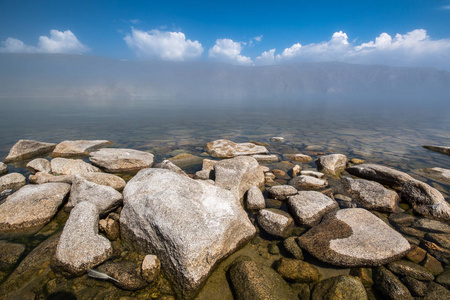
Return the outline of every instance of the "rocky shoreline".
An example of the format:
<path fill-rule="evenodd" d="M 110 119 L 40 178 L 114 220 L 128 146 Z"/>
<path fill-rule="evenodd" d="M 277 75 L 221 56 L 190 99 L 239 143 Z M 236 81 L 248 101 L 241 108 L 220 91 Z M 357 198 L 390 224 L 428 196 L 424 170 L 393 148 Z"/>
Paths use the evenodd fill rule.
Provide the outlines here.
<path fill-rule="evenodd" d="M 20 162 L 32 173 L 27 178 L 20 173 L 8 173 L 8 165 L 0 162 L 0 299 L 42 299 L 60 297 L 125 299 L 130 298 L 175 299 L 225 299 L 219 290 L 206 292 L 213 272 L 224 272 L 227 293 L 236 299 L 378 299 L 450 299 L 450 224 L 450 205 L 439 190 L 401 171 L 335 153 L 327 154 L 310 148 L 304 153 L 291 146 L 281 137 L 273 137 L 268 141 L 237 143 L 222 139 L 207 143 L 201 156 L 181 152 L 158 163 L 153 153 L 125 148 L 107 148 L 114 143 L 104 140 L 63 141 L 59 144 L 20 139 L 11 149 L 4 161 L 9 164 Z M 446 185 L 449 170 L 431 167 L 417 173 Z M 89 277 L 92 268 L 113 279 L 102 281 Z M 249 247 L 257 247 L 260 258 L 239 254 Z M 323 268 L 340 270 L 341 275 L 329 276 Z M 185 173 L 184 168 L 197 165 L 195 174 Z M 448 148 L 435 146 L 423 146 L 434 151 Z"/>

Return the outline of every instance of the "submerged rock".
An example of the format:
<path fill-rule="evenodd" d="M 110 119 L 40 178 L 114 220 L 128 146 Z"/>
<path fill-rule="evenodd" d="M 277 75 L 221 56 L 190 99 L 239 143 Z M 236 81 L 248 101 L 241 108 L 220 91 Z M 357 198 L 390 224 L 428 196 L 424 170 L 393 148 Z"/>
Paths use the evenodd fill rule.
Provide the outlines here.
<path fill-rule="evenodd" d="M 419 219 L 414 222 L 412 226 L 420 230 L 429 231 L 439 233 L 445 233 L 450 234 L 450 225 L 436 220 L 432 220 L 424 218 L 423 219 Z"/>
<path fill-rule="evenodd" d="M 387 299 L 396 300 L 413 300 L 413 298 L 409 291 L 395 275 L 385 268 L 380 266 L 373 269 L 373 275 L 374 285 Z"/>
<path fill-rule="evenodd" d="M 26 185 L 26 179 L 22 174 L 18 173 L 10 173 L 1 177 L 0 178 L 0 193 L 6 190 L 11 189 L 18 189 Z"/>
<path fill-rule="evenodd" d="M 50 173 L 51 171 L 51 167 L 50 163 L 47 159 L 43 158 L 37 158 L 27 163 L 26 167 L 33 173 L 41 172 L 46 173 Z"/>
<path fill-rule="evenodd" d="M 299 190 L 318 190 L 324 188 L 328 185 L 328 181 L 314 177 L 303 175 L 301 175 L 294 178 L 289 181 L 289 184 Z"/>
<path fill-rule="evenodd" d="M 289 197 L 287 203 L 289 210 L 292 214 L 297 222 L 300 226 L 304 226 L 311 227 L 318 224 L 321 220 L 324 215 L 329 212 L 333 210 L 337 210 L 339 207 L 337 202 L 329 197 L 319 192 L 313 191 L 300 191 L 297 195 Z"/>
<path fill-rule="evenodd" d="M 331 278 L 321 281 L 315 285 L 312 293 L 311 300 L 333 299 L 334 300 L 364 300 L 368 299 L 366 291 L 361 281 L 354 277 L 350 276 L 341 275 L 336 277 Z"/>
<path fill-rule="evenodd" d="M 0 162 L 0 176 L 7 173 L 8 172 L 8 168 L 6 164 L 2 162 Z"/>
<path fill-rule="evenodd" d="M 303 175 L 309 176 L 321 179 L 322 178 L 326 175 L 320 172 L 304 170 L 300 172 L 302 176 Z"/>
<path fill-rule="evenodd" d="M 419 170 L 419 173 L 434 180 L 441 182 L 445 184 L 450 185 L 450 169 L 447 169 L 436 167 L 432 168 L 424 169 Z"/>
<path fill-rule="evenodd" d="M 161 264 L 161 263 L 157 256 L 153 255 L 146 255 L 142 263 L 141 268 L 141 276 L 149 283 L 150 283 L 156 280 L 160 272 Z"/>
<path fill-rule="evenodd" d="M 446 155 L 450 155 L 450 147 L 442 146 L 428 145 L 424 145 L 423 148 L 436 152 L 441 153 Z"/>
<path fill-rule="evenodd" d="M 364 266 L 376 266 L 388 263 L 396 260 L 406 255 L 410 249 L 410 244 L 402 235 L 391 228 L 380 219 L 365 209 L 357 208 L 341 209 L 334 213 L 327 214 L 319 225 L 314 227 L 298 238 L 299 245 L 320 260 L 334 265 L 351 267 Z"/>
<path fill-rule="evenodd" d="M 191 179 L 168 170 L 160 169 L 146 169 L 140 171 L 134 178 L 129 181 L 124 191 L 124 206 L 120 216 L 122 238 L 148 253 L 153 253 L 159 257 L 167 276 L 175 283 L 175 287 L 183 298 L 192 298 L 197 290 L 206 279 L 215 264 L 249 240 L 255 233 L 255 228 L 250 222 L 238 199 L 231 192 L 219 187 Z"/>
<path fill-rule="evenodd" d="M 80 159 L 53 158 L 50 163 L 53 174 L 62 175 L 72 175 L 81 174 L 89 172 L 100 172 L 100 169 L 88 163 L 87 163 Z"/>
<path fill-rule="evenodd" d="M 83 156 L 87 156 L 92 151 L 97 150 L 100 148 L 108 146 L 114 143 L 110 141 L 104 140 L 67 140 L 69 141 L 64 141 L 58 144 L 53 151 L 51 155 L 53 157 L 62 157 Z"/>
<path fill-rule="evenodd" d="M 347 172 L 358 177 L 378 182 L 384 185 L 387 185 L 395 188 L 399 188 L 409 181 L 414 179 L 409 175 L 403 172 L 384 166 L 373 164 L 362 164 L 356 165 L 347 168 Z"/>
<path fill-rule="evenodd" d="M 221 158 L 232 158 L 237 156 L 241 156 L 259 154 L 267 154 L 268 150 L 263 146 L 259 146 L 252 143 L 235 143 L 231 141 L 224 139 L 220 139 L 207 143 L 206 148 L 207 153 L 214 157 Z"/>
<path fill-rule="evenodd" d="M 335 175 L 337 175 L 345 170 L 347 162 L 347 158 L 345 155 L 341 154 L 332 154 L 328 155 L 322 156 L 315 161 L 319 171 L 330 174 Z"/>
<path fill-rule="evenodd" d="M 272 142 L 283 143 L 285 141 L 284 137 L 271 137 L 269 140 Z"/>
<path fill-rule="evenodd" d="M 117 287 L 127 290 L 138 290 L 146 287 L 148 284 L 140 275 L 140 267 L 137 263 L 125 261 L 112 262 L 110 261 L 106 262 L 98 267 L 98 270 L 108 275 L 117 280 L 118 281 L 112 281 Z"/>
<path fill-rule="evenodd" d="M 404 260 L 398 260 L 400 261 L 395 261 L 388 264 L 386 266 L 390 271 L 396 274 L 400 275 L 407 276 L 423 281 L 430 281 L 434 280 L 434 276 L 425 268 L 415 263 Z"/>
<path fill-rule="evenodd" d="M 16 265 L 19 259 L 22 255 L 24 253 L 25 249 L 26 248 L 24 244 L 13 243 L 6 241 L 0 240 L 0 271 L 3 270 L 7 270 Z"/>
<path fill-rule="evenodd" d="M 441 220 L 446 221 L 450 221 L 450 205 L 439 191 L 424 183 L 420 181 L 416 180 L 411 180 L 406 183 L 402 188 L 402 198 L 411 204 L 416 212 L 427 217 L 435 218 Z"/>
<path fill-rule="evenodd" d="M 308 163 L 312 161 L 312 158 L 309 156 L 304 154 L 300 154 L 299 153 L 295 154 L 283 154 L 283 157 L 286 159 L 296 161 L 302 163 Z"/>
<path fill-rule="evenodd" d="M 294 227 L 294 221 L 291 216 L 287 213 L 281 210 L 277 209 L 264 209 L 260 210 L 257 218 L 259 224 L 264 230 L 271 235 L 281 238 L 285 238 L 290 236 Z"/>
<path fill-rule="evenodd" d="M 301 260 L 295 259 L 283 258 L 276 262 L 275 263 L 275 270 L 285 279 L 292 282 L 307 283 L 317 282 L 320 278 L 320 274 L 318 270 L 312 265 L 308 263 Z"/>
<path fill-rule="evenodd" d="M 49 222 L 58 211 L 70 189 L 70 185 L 63 183 L 48 183 L 40 185 L 27 185 L 8 197 L 0 206 L 0 233 L 8 233 L 18 231 L 34 231 L 39 229 L 45 224 Z"/>
<path fill-rule="evenodd" d="M 136 150 L 132 149 L 116 148 L 105 148 L 91 153 L 89 159 L 93 164 L 103 169 L 108 172 L 114 173 L 127 172 L 131 172 L 140 170 L 146 168 L 152 168 L 154 161 L 154 155 L 150 153 Z"/>
<path fill-rule="evenodd" d="M 5 163 L 29 159 L 42 155 L 46 154 L 50 152 L 55 148 L 56 144 L 51 143 L 47 143 L 31 140 L 19 140 L 11 149 L 8 155 L 5 159 Z"/>
<path fill-rule="evenodd" d="M 257 160 L 257 161 L 261 163 L 278 162 L 278 160 L 279 160 L 277 155 L 253 155 L 251 156 Z"/>
<path fill-rule="evenodd" d="M 98 234 L 98 225 L 99 213 L 97 207 L 92 203 L 84 201 L 78 204 L 72 211 L 66 223 L 57 247 L 55 257 L 58 268 L 73 275 L 81 275 L 89 269 L 98 265 L 112 256 L 113 251 L 110 241 L 104 237 Z"/>

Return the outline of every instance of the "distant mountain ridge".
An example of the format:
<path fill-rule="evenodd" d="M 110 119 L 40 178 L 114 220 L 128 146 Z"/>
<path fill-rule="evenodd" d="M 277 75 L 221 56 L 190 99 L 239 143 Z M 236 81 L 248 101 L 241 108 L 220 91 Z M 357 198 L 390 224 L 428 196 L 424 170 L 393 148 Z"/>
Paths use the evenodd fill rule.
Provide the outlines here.
<path fill-rule="evenodd" d="M 450 100 L 450 72 L 431 68 L 409 68 L 378 65 L 358 65 L 334 62 L 322 63 L 299 63 L 258 67 L 239 66 L 216 63 L 203 62 L 123 61 L 98 57 L 58 54 L 11 54 L 1 53 L 0 58 L 0 97 L 29 96 L 49 97 L 54 96 L 106 97 L 127 96 L 171 97 L 199 98 L 224 100 L 229 99 L 334 99 L 373 99 L 422 101 L 426 100 L 441 101 Z"/>

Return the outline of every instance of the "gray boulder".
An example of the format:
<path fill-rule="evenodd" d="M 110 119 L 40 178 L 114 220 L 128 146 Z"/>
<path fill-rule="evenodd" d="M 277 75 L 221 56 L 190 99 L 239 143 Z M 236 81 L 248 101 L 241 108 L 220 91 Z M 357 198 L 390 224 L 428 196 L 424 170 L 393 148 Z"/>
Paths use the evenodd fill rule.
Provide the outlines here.
<path fill-rule="evenodd" d="M 215 175 L 215 182 L 216 186 L 229 190 L 239 199 L 243 199 L 244 195 L 251 186 L 264 187 L 264 173 L 262 168 L 254 158 L 245 156 L 240 156 L 234 158 L 220 161 L 214 165 Z"/>
<path fill-rule="evenodd" d="M 396 209 L 399 198 L 398 194 L 394 191 L 386 189 L 379 183 L 367 180 L 361 179 L 344 178 L 342 181 L 347 193 L 357 202 L 363 207 L 370 210 L 375 210 L 383 212 L 392 212 Z"/>
<path fill-rule="evenodd" d="M 359 208 L 350 208 L 341 210 L 326 215 L 320 224 L 314 227 L 304 234 L 299 237 L 297 241 L 301 247 L 320 260 L 334 265 L 347 267 L 370 266 L 376 266 L 385 264 L 398 259 L 406 255 L 410 249 L 410 245 L 406 239 L 399 233 L 390 227 L 380 219 L 365 209 Z"/>
<path fill-rule="evenodd" d="M 132 149 L 116 148 L 105 148 L 95 152 L 91 152 L 89 159 L 93 164 L 103 169 L 108 172 L 112 173 L 129 172 L 137 171 L 146 168 L 152 168 L 154 161 L 154 155 L 150 153 L 136 150 Z"/>
<path fill-rule="evenodd" d="M 55 257 L 58 268 L 72 275 L 81 275 L 87 271 L 87 269 L 92 268 L 100 264 L 112 256 L 113 250 L 110 241 L 104 237 L 98 234 L 98 227 L 99 213 L 97 207 L 92 203 L 85 201 L 78 204 L 72 211 L 66 223 L 57 247 Z"/>
<path fill-rule="evenodd" d="M 44 225 L 49 222 L 58 211 L 70 189 L 70 185 L 63 183 L 49 183 L 40 185 L 27 185 L 8 197 L 0 206 L 0 233 L 6 233 L 18 231 L 37 231 Z"/>
<path fill-rule="evenodd" d="M 304 226 L 311 227 L 317 225 L 325 214 L 333 210 L 337 210 L 339 206 L 337 202 L 329 197 L 319 192 L 313 191 L 300 191 L 297 195 L 289 197 L 287 203 L 289 210 L 298 224 Z"/>
<path fill-rule="evenodd" d="M 315 177 L 305 175 L 301 175 L 294 178 L 289 181 L 289 184 L 299 190 L 318 190 L 324 188 L 329 184 L 326 180 L 317 178 Z"/>
<path fill-rule="evenodd" d="M 222 188 L 195 180 L 168 170 L 160 169 L 147 169 L 139 171 L 136 176 L 130 180 L 124 190 L 124 205 L 120 218 L 122 238 L 141 250 L 157 255 L 160 260 L 167 277 L 175 283 L 175 288 L 182 298 L 192 298 L 217 263 L 249 240 L 255 233 L 255 228 L 250 222 L 238 199 L 230 192 Z"/>
<path fill-rule="evenodd" d="M 220 139 L 207 143 L 206 148 L 207 153 L 214 157 L 221 158 L 232 158 L 238 156 L 252 155 L 259 154 L 267 154 L 268 150 L 263 146 L 256 145 L 252 143 L 235 143 L 231 141 L 224 139 Z"/>
<path fill-rule="evenodd" d="M 349 173 L 358 177 L 378 182 L 384 185 L 387 185 L 396 188 L 400 188 L 407 182 L 414 179 L 409 175 L 403 172 L 384 166 L 373 164 L 361 164 L 359 165 L 354 165 L 346 169 L 348 173 Z"/>
<path fill-rule="evenodd" d="M 269 188 L 267 191 L 268 194 L 271 198 L 279 200 L 285 200 L 290 196 L 296 195 L 299 191 L 294 187 L 290 185 L 277 185 L 279 186 L 274 186 Z"/>
<path fill-rule="evenodd" d="M 331 278 L 321 281 L 315 285 L 311 296 L 311 300 L 333 299 L 336 300 L 364 300 L 368 299 L 366 291 L 361 281 L 354 277 L 350 276 L 341 275 L 336 277 Z"/>
<path fill-rule="evenodd" d="M 329 174 L 334 175 L 338 175 L 344 171 L 348 160 L 346 156 L 342 154 L 331 154 L 329 155 L 321 156 L 315 161 L 319 171 Z"/>
<path fill-rule="evenodd" d="M 46 173 L 50 173 L 51 171 L 51 167 L 50 163 L 47 159 L 43 158 L 37 158 L 27 163 L 26 167 L 33 173 L 41 172 Z"/>
<path fill-rule="evenodd" d="M 62 157 L 83 156 L 87 156 L 90 152 L 110 145 L 114 143 L 106 140 L 67 140 L 69 141 L 64 141 L 58 144 L 53 151 L 51 155 L 53 157 Z"/>
<path fill-rule="evenodd" d="M 246 204 L 246 208 L 250 210 L 257 210 L 264 209 L 265 207 L 265 200 L 263 195 L 261 191 L 258 187 L 254 186 L 250 187 L 250 188 L 247 193 Z"/>
<path fill-rule="evenodd" d="M 441 153 L 446 155 L 450 155 L 450 147 L 442 146 L 428 145 L 424 145 L 423 148 L 436 152 Z"/>
<path fill-rule="evenodd" d="M 416 180 L 411 180 L 406 183 L 402 188 L 402 198 L 411 204 L 416 212 L 424 216 L 433 218 L 444 221 L 450 221 L 450 205 L 439 191 L 424 183 L 420 181 Z"/>
<path fill-rule="evenodd" d="M 5 163 L 29 159 L 42 155 L 46 154 L 50 152 L 55 148 L 56 144 L 51 143 L 47 143 L 31 140 L 19 140 L 10 150 L 9 154 L 5 159 Z"/>
<path fill-rule="evenodd" d="M 0 176 L 7 173 L 8 172 L 8 168 L 6 164 L 2 162 L 0 162 Z"/>
<path fill-rule="evenodd" d="M 111 187 L 97 184 L 89 181 L 78 175 L 75 175 L 72 184 L 69 200 L 65 207 L 66 211 L 72 210 L 75 206 L 81 202 L 86 201 L 95 204 L 97 208 L 100 215 L 102 216 L 112 211 L 119 206 L 122 202 L 122 194 Z"/>
<path fill-rule="evenodd" d="M 281 210 L 277 209 L 264 209 L 259 211 L 257 218 L 259 224 L 263 229 L 265 231 L 269 234 L 275 237 L 282 238 L 286 238 L 290 236 L 293 230 L 294 226 L 294 221 L 291 216 L 287 213 Z"/>
<path fill-rule="evenodd" d="M 81 174 L 89 172 L 100 172 L 100 169 L 88 163 L 87 163 L 80 159 L 53 158 L 50 163 L 51 169 L 53 174 L 62 175 L 72 175 Z"/>
<path fill-rule="evenodd" d="M 0 193 L 6 190 L 11 189 L 18 189 L 26 185 L 26 179 L 22 174 L 18 173 L 10 173 L 1 177 L 0 178 Z"/>

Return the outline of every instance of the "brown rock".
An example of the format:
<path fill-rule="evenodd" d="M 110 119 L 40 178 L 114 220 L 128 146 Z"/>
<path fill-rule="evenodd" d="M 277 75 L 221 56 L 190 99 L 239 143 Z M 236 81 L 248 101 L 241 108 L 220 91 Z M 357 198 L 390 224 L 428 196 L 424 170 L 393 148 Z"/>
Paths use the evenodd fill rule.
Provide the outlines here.
<path fill-rule="evenodd" d="M 5 163 L 29 159 L 51 152 L 55 148 L 56 144 L 39 142 L 40 141 L 28 140 L 19 140 L 11 149 L 8 155 L 5 159 Z"/>

